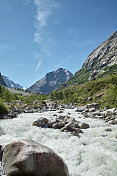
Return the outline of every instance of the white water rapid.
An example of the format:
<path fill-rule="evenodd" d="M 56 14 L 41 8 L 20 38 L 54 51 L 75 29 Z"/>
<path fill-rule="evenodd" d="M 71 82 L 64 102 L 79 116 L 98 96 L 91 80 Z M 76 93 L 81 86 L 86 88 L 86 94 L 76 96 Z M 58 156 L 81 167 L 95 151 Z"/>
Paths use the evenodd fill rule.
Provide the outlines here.
<path fill-rule="evenodd" d="M 31 139 L 47 146 L 51 148 L 59 155 L 63 158 L 67 165 L 69 169 L 70 176 L 117 176 L 117 125 L 109 125 L 105 122 L 101 120 L 97 119 L 85 119 L 82 115 L 75 112 L 75 109 L 70 110 L 66 109 L 62 115 L 66 115 L 69 111 L 71 117 L 74 117 L 81 122 L 89 123 L 90 127 L 91 128 L 82 130 L 84 133 L 80 135 L 80 138 L 73 136 L 68 133 L 62 132 L 56 129 L 44 129 L 32 126 L 33 121 L 34 121 L 41 117 L 51 118 L 55 114 L 59 114 L 55 111 L 48 112 L 28 114 L 20 114 L 17 119 L 4 120 L 0 120 L 0 127 L 2 130 L 2 134 L 0 137 L 0 143 L 4 146 L 9 143 L 18 139 L 25 139 L 23 138 Z M 104 130 L 111 127 L 112 131 L 106 131 Z"/>

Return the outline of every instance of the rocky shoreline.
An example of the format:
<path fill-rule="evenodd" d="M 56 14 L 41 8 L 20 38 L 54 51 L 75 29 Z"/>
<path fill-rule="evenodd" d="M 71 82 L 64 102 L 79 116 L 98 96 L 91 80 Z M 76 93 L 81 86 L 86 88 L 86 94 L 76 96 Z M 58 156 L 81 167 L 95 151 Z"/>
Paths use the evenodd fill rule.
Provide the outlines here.
<path fill-rule="evenodd" d="M 78 106 L 78 107 L 71 104 L 72 105 L 60 105 L 56 103 L 58 102 L 51 100 L 45 100 L 45 103 L 43 104 L 41 104 L 36 101 L 32 104 L 34 105 L 23 104 L 23 106 L 22 107 L 22 102 L 17 102 L 16 106 L 10 106 L 9 109 L 9 113 L 1 116 L 0 119 L 8 119 L 17 118 L 19 114 L 24 113 L 33 113 L 38 112 L 40 113 L 46 111 L 57 111 L 62 114 L 65 108 L 71 109 L 76 108 L 76 112 L 78 112 L 78 114 L 82 114 L 84 117 L 85 118 L 96 118 L 104 120 L 110 124 L 115 125 L 113 124 L 117 124 L 117 108 L 108 109 L 100 110 L 100 105 L 98 103 L 94 103 L 88 104 L 84 106 Z M 19 108 L 17 105 L 17 104 L 19 105 L 20 104 Z"/>
<path fill-rule="evenodd" d="M 89 104 L 85 106 L 79 106 L 76 111 L 79 113 L 82 113 L 80 114 L 84 115 L 85 118 L 96 118 L 104 120 L 109 124 L 115 125 L 116 123 L 117 125 L 117 108 L 108 109 L 102 110 L 98 109 L 100 108 L 99 104 L 95 103 L 91 103 L 93 104 Z"/>

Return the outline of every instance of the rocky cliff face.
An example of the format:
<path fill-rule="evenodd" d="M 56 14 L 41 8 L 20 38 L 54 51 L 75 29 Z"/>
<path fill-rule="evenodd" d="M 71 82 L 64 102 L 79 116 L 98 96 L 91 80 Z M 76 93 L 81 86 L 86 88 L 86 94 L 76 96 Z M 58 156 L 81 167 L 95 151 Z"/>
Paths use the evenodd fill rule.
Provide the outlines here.
<path fill-rule="evenodd" d="M 0 84 L 4 86 L 6 86 L 6 85 L 1 75 L 1 72 L 0 75 Z"/>
<path fill-rule="evenodd" d="M 93 79 L 94 75 L 96 77 L 100 74 L 101 74 L 105 72 L 105 69 L 104 68 L 108 66 L 113 66 L 111 65 L 117 64 L 117 31 L 116 31 L 106 40 L 97 48 L 90 54 L 83 65 L 82 69 L 83 68 L 84 68 L 92 70 L 92 74 L 91 72 L 89 79 Z"/>
<path fill-rule="evenodd" d="M 2 77 L 4 81 L 8 88 L 9 87 L 10 88 L 23 89 L 23 88 L 24 87 L 19 84 L 15 83 L 6 76 L 2 75 Z"/>
<path fill-rule="evenodd" d="M 90 80 L 96 79 L 98 77 L 103 77 L 110 74 L 114 74 L 117 73 L 117 31 L 116 31 L 106 40 L 98 47 L 88 56 L 81 69 L 80 70 L 76 72 L 72 79 L 71 79 L 63 84 L 62 85 L 60 88 L 60 89 L 71 86 L 72 85 L 77 85 L 86 82 Z"/>
<path fill-rule="evenodd" d="M 65 69 L 61 68 L 55 71 L 50 72 L 45 75 L 45 77 L 38 81 L 29 88 L 27 89 L 30 91 L 43 94 L 48 94 L 59 86 L 66 81 L 72 77 L 74 75 L 69 71 Z"/>

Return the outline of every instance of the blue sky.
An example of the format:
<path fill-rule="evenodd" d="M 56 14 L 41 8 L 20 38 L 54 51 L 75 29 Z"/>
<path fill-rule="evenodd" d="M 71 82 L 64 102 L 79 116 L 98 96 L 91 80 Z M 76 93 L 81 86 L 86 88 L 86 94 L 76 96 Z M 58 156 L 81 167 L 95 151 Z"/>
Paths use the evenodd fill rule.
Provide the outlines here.
<path fill-rule="evenodd" d="M 38 80 L 42 78 L 46 73 L 56 69 L 60 67 L 70 70 L 73 74 L 81 68 L 84 62 L 87 57 L 93 50 L 113 33 L 117 28 L 117 0 L 0 0 L 0 72 L 7 76 L 15 82 L 20 84 L 26 87 L 30 86 Z"/>

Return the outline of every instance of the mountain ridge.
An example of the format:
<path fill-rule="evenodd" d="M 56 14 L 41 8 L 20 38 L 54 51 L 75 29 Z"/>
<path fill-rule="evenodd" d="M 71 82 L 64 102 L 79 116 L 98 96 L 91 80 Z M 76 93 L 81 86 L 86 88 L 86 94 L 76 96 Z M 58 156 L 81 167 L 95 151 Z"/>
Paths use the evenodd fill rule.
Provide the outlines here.
<path fill-rule="evenodd" d="M 0 74 L 0 83 L 1 85 L 6 87 L 7 86 L 3 78 L 2 77 L 1 72 Z"/>
<path fill-rule="evenodd" d="M 114 32 L 114 33 L 103 42 L 94 50 L 89 55 L 82 66 L 82 68 L 76 72 L 74 76 L 69 80 L 61 85 L 58 89 L 60 89 L 74 85 L 82 84 L 83 83 L 92 80 L 110 73 L 110 70 L 113 70 L 113 72 L 117 73 L 117 65 L 116 67 L 117 61 L 117 31 Z"/>
<path fill-rule="evenodd" d="M 38 81 L 30 87 L 27 89 L 32 92 L 44 94 L 48 94 L 52 91 L 54 90 L 63 83 L 69 79 L 74 75 L 69 71 L 66 69 L 60 68 L 56 70 L 48 73 L 44 76 L 46 77 L 44 77 Z"/>
<path fill-rule="evenodd" d="M 1 75 L 7 87 L 9 88 L 22 89 L 23 89 L 23 85 L 22 87 L 21 85 L 16 83 L 13 81 L 8 77 L 4 75 Z"/>
<path fill-rule="evenodd" d="M 89 78 L 90 80 L 93 79 L 93 76 L 98 76 L 98 75 L 103 73 L 104 72 L 104 68 L 107 66 L 111 66 L 115 64 L 117 64 L 117 31 L 114 32 L 114 33 L 103 42 L 88 56 L 83 65 L 82 68 L 86 68 L 93 69 L 93 71 Z"/>

